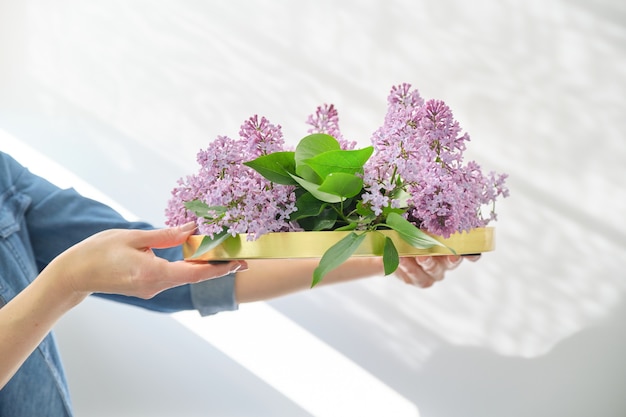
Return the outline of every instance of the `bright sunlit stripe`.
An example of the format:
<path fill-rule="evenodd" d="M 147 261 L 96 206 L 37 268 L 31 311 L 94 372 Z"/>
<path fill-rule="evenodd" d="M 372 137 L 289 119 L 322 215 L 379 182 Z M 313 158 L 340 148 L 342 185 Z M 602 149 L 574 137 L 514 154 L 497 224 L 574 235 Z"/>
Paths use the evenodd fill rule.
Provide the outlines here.
<path fill-rule="evenodd" d="M 389 416 L 400 417 L 409 416 L 413 417 L 420 416 L 416 405 L 405 398 L 349 359 L 265 303 L 243 304 L 237 313 L 224 313 L 207 319 L 199 317 L 197 312 L 175 313 L 174 318 L 226 354 L 314 416 L 350 416 L 371 417 Z"/>

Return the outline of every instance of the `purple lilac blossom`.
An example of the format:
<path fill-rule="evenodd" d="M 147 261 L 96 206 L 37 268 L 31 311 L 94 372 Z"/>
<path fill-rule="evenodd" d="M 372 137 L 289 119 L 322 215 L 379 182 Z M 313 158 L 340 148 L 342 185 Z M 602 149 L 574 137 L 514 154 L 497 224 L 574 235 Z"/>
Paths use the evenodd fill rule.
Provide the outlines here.
<path fill-rule="evenodd" d="M 284 141 L 280 125 L 273 125 L 264 117 L 260 119 L 255 115 L 246 121 L 241 127 L 239 134 L 243 144 L 242 151 L 244 156 L 250 160 L 260 156 L 283 150 Z"/>
<path fill-rule="evenodd" d="M 338 112 L 334 105 L 325 104 L 317 107 L 316 112 L 308 117 L 307 122 L 311 127 L 307 132 L 311 134 L 314 133 L 325 133 L 335 138 L 339 143 L 341 149 L 347 150 L 351 150 L 355 148 L 358 142 L 354 141 L 349 141 L 344 138 L 339 127 L 339 121 Z"/>
<path fill-rule="evenodd" d="M 376 215 L 380 215 L 385 207 L 398 207 L 404 202 L 396 197 L 401 189 L 408 193 L 406 217 L 417 226 L 434 234 L 448 237 L 453 233 L 484 226 L 491 220 L 495 219 L 495 213 L 492 208 L 487 218 L 482 216 L 482 207 L 493 205 L 497 196 L 508 196 L 508 191 L 504 185 L 505 175 L 497 176 L 493 173 L 486 177 L 482 174 L 479 166 L 474 161 L 463 166 L 463 153 L 470 135 L 462 132 L 450 109 L 442 100 L 423 101 L 417 90 L 411 90 L 410 84 L 403 84 L 392 88 L 388 98 L 388 109 L 382 126 L 373 133 L 371 141 L 376 151 L 365 166 L 363 202 L 371 208 Z"/>
<path fill-rule="evenodd" d="M 234 140 L 224 136 L 219 136 L 204 150 L 199 151 L 197 158 L 200 168 L 196 174 L 179 180 L 166 209 L 167 225 L 172 226 L 183 224 L 189 221 L 197 221 L 199 233 L 212 236 L 226 228 L 228 233 L 233 235 L 247 233 L 251 240 L 265 233 L 298 230 L 289 221 L 289 216 L 295 209 L 294 187 L 274 185 L 243 163 L 264 154 L 281 151 L 284 142 L 280 126 L 271 125 L 265 118 L 254 116 L 246 121 L 241 127 L 239 140 Z M 191 212 L 184 207 L 184 202 L 199 200 L 210 206 L 221 206 L 227 209 L 223 217 L 217 216 L 213 220 L 199 219 Z"/>

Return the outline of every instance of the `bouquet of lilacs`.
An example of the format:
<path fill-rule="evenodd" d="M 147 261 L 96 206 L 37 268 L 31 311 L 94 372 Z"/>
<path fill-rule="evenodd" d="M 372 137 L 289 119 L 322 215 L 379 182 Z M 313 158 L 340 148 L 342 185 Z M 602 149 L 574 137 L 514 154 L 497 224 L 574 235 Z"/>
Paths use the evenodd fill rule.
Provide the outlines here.
<path fill-rule="evenodd" d="M 232 236 L 245 233 L 250 241 L 270 232 L 351 231 L 348 235 L 325 252 L 313 277 L 313 286 L 328 272 L 341 264 L 355 252 L 365 237 L 365 233 L 385 229 L 395 230 L 402 239 L 417 248 L 427 248 L 443 244 L 432 236 L 446 237 L 484 226 L 496 218 L 495 199 L 509 195 L 505 184 L 506 174 L 491 173 L 484 175 L 476 162 L 463 163 L 463 155 L 469 135 L 462 132 L 449 107 L 441 100 L 425 100 L 408 83 L 392 87 L 388 100 L 388 109 L 382 126 L 372 134 L 371 146 L 355 150 L 357 143 L 345 140 L 340 132 L 337 109 L 332 105 L 320 106 L 307 120 L 310 128 L 294 149 L 287 149 L 280 126 L 254 115 L 241 126 L 238 139 L 220 136 L 198 153 L 199 172 L 179 180 L 166 209 L 167 224 L 173 226 L 196 220 L 199 232 L 205 236 L 196 254 L 205 253 Z M 399 257 L 392 239 L 386 237 L 382 256 L 386 274 L 392 273 L 398 267 Z"/>

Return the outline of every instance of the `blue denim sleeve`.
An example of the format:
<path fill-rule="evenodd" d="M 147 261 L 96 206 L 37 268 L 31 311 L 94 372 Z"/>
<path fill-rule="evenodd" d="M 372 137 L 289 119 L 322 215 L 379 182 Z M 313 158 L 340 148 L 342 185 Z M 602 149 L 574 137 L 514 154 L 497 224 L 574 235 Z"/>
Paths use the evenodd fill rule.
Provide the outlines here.
<path fill-rule="evenodd" d="M 28 230 L 37 266 L 40 271 L 53 259 L 69 247 L 100 231 L 113 228 L 134 229 L 152 229 L 152 225 L 142 222 L 131 222 L 126 220 L 118 213 L 106 205 L 83 196 L 72 189 L 60 189 L 46 180 L 31 173 L 6 154 L 0 153 L 3 165 L 7 163 L 17 191 L 28 195 L 32 202 L 25 215 Z M 234 274 L 220 278 L 206 281 L 198 284 L 186 285 L 167 290 L 148 300 L 128 296 L 99 294 L 99 296 L 157 311 L 168 312 L 196 309 L 203 315 L 213 314 L 221 311 L 237 309 L 234 294 Z M 182 259 L 181 247 L 155 251 L 157 255 L 172 261 Z"/>

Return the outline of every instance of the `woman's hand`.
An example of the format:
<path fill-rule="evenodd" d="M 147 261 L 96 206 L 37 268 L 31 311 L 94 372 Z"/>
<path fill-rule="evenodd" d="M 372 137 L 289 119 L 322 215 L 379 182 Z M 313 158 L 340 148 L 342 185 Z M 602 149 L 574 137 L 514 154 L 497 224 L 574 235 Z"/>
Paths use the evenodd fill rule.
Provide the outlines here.
<path fill-rule="evenodd" d="M 98 233 L 69 249 L 54 260 L 42 274 L 46 275 L 52 272 L 63 286 L 80 296 L 85 296 L 94 292 L 119 294 L 146 298 L 150 298 L 168 288 L 218 277 L 248 267 L 244 261 L 236 261 L 220 264 L 197 263 L 181 261 L 171 262 L 156 256 L 151 249 L 171 247 L 182 244 L 195 230 L 195 225 L 191 223 L 180 227 L 148 231 L 114 229 Z"/>
<path fill-rule="evenodd" d="M 424 288 L 431 287 L 434 283 L 443 279 L 447 271 L 452 270 L 459 266 L 464 258 L 473 262 L 477 261 L 480 257 L 480 255 L 463 256 L 453 255 L 447 256 L 430 256 L 402 257 L 398 268 L 394 274 L 408 284 L 415 285 Z"/>

